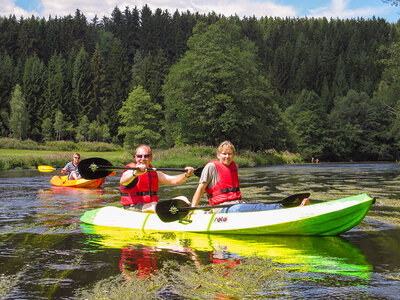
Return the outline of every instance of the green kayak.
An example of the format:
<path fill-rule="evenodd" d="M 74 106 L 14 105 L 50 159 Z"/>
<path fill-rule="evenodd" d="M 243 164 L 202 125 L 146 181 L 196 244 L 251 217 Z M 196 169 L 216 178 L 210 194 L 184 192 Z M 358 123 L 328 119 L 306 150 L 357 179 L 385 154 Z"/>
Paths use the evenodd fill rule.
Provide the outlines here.
<path fill-rule="evenodd" d="M 349 230 L 361 222 L 369 210 L 375 199 L 366 194 L 360 194 L 345 198 L 302 206 L 264 211 L 232 213 L 210 213 L 206 211 L 197 210 L 187 219 L 166 223 L 160 220 L 157 214 L 136 212 L 112 206 L 103 207 L 85 212 L 80 219 L 84 223 L 93 225 L 137 229 L 148 231 L 165 231 L 186 232 L 251 235 L 338 235 Z"/>

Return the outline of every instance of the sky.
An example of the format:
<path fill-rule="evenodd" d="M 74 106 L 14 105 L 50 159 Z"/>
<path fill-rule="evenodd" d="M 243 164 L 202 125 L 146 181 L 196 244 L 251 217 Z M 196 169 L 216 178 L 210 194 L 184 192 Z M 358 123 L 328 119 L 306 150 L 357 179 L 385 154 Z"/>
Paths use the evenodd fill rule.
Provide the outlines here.
<path fill-rule="evenodd" d="M 99 1 L 91 0 L 0 0 L 0 16 L 7 17 L 11 15 L 27 18 L 33 15 L 40 18 L 59 17 L 75 14 L 77 8 L 90 20 L 97 15 L 100 20 L 104 16 L 109 16 L 116 6 L 122 11 L 128 6 L 132 10 L 135 6 L 140 10 L 146 3 L 153 11 L 157 8 L 168 11 L 171 15 L 177 10 L 204 13 L 214 12 L 225 16 L 237 15 L 242 18 L 246 16 L 265 17 L 312 17 L 317 18 L 324 17 L 328 18 L 351 19 L 361 18 L 368 19 L 374 17 L 385 18 L 388 22 L 395 23 L 400 19 L 400 7 L 395 7 L 380 0 L 146 0 L 103 0 Z"/>

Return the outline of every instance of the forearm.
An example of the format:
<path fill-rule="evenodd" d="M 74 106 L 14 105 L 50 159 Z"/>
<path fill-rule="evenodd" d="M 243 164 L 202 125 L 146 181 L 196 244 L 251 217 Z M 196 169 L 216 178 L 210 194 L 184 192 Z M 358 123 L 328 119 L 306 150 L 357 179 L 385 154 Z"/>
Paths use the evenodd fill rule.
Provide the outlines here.
<path fill-rule="evenodd" d="M 137 177 L 136 174 L 136 170 L 128 170 L 123 173 L 121 177 L 120 182 L 123 186 L 127 186 L 128 185 Z"/>
<path fill-rule="evenodd" d="M 185 173 L 177 175 L 176 175 L 174 179 L 175 179 L 173 185 L 178 185 L 183 183 L 190 177 Z"/>
<path fill-rule="evenodd" d="M 197 206 L 200 201 L 201 198 L 205 190 L 206 186 L 206 184 L 202 183 L 204 184 L 199 184 L 199 185 L 196 190 L 195 194 L 193 196 L 191 206 L 193 207 Z"/>
<path fill-rule="evenodd" d="M 183 183 L 191 176 L 192 172 L 193 171 L 188 171 L 188 172 L 172 176 L 170 175 L 168 175 L 160 171 L 157 171 L 159 183 L 162 184 L 174 185 L 178 185 Z"/>

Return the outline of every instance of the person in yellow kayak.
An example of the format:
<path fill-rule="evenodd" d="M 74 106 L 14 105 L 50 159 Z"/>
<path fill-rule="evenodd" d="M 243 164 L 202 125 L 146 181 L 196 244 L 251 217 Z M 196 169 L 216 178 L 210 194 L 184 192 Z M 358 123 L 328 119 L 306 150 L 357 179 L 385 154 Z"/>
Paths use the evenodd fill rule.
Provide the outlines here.
<path fill-rule="evenodd" d="M 79 173 L 78 166 L 78 165 L 80 158 L 80 154 L 78 153 L 74 153 L 73 156 L 73 161 L 67 163 L 61 171 L 62 174 L 68 173 L 68 179 L 71 180 L 76 180 L 82 177 L 81 176 Z"/>
<path fill-rule="evenodd" d="M 206 164 L 201 174 L 198 186 L 192 200 L 191 206 L 196 208 L 204 192 L 206 192 L 210 206 L 221 205 L 227 205 L 227 208 L 216 208 L 210 211 L 214 213 L 224 213 L 269 210 L 282 208 L 279 204 L 251 203 L 245 203 L 242 199 L 239 182 L 237 164 L 233 161 L 236 153 L 234 145 L 229 141 L 224 141 L 217 147 L 217 154 L 218 160 L 213 160 Z"/>
<path fill-rule="evenodd" d="M 146 168 L 152 168 L 151 162 L 153 158 L 153 155 L 150 146 L 143 144 L 136 147 L 135 162 L 130 163 L 125 167 L 138 168 L 134 170 L 124 170 L 120 179 L 121 199 L 121 203 L 125 209 L 146 212 L 155 212 L 155 207 L 158 201 L 158 185 L 160 184 L 177 185 L 183 183 L 191 176 L 194 171 L 194 167 L 186 167 L 186 172 L 175 176 L 168 175 L 160 171 L 150 171 Z"/>

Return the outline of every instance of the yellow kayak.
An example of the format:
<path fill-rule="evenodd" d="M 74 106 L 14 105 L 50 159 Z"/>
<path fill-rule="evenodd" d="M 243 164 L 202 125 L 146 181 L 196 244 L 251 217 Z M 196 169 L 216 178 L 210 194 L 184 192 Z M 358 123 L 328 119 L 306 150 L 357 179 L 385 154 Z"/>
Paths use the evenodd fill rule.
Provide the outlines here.
<path fill-rule="evenodd" d="M 80 188 L 97 188 L 101 186 L 105 180 L 105 178 L 101 178 L 92 180 L 89 180 L 81 178 L 76 180 L 68 180 L 68 176 L 64 176 L 53 176 L 50 181 L 51 184 L 55 186 L 65 187 Z"/>

